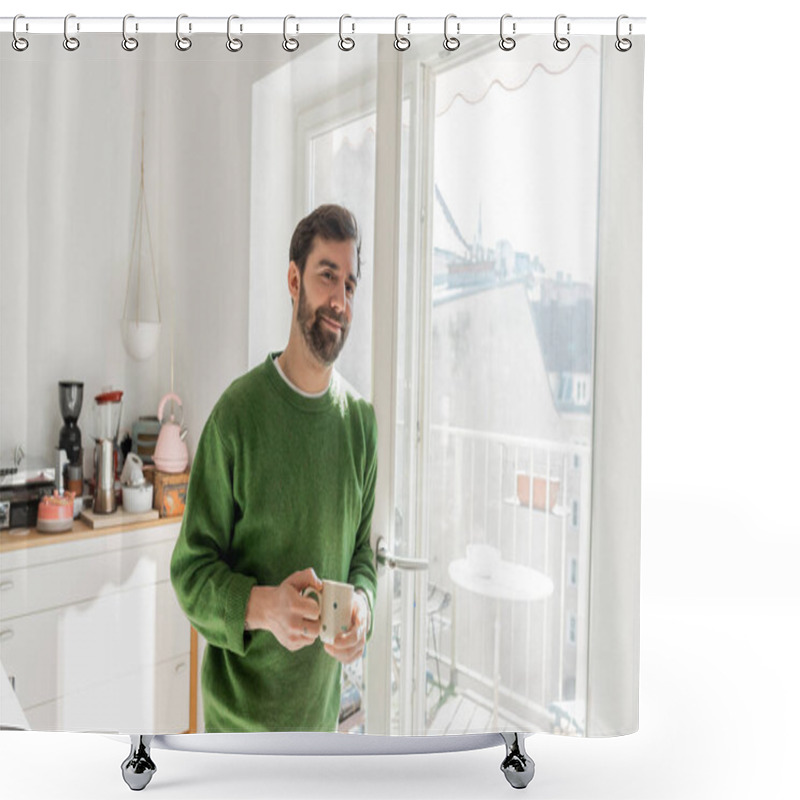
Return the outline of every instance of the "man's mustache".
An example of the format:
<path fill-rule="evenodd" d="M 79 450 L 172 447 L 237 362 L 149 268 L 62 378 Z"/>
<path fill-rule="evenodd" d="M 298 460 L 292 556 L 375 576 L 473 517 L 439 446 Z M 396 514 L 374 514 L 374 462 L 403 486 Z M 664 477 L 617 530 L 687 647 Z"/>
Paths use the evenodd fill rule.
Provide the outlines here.
<path fill-rule="evenodd" d="M 317 317 L 325 317 L 333 321 L 341 326 L 342 330 L 346 330 L 347 326 L 346 318 L 344 314 L 340 315 L 336 315 L 335 313 L 324 311 L 320 309 L 317 313 Z"/>

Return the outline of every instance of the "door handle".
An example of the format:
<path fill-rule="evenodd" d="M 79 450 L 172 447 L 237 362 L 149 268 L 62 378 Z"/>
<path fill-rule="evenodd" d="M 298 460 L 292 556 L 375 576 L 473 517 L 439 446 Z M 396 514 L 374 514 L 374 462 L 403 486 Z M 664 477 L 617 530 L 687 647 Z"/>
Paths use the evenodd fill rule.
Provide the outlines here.
<path fill-rule="evenodd" d="M 392 569 L 400 569 L 418 571 L 427 570 L 430 562 L 426 559 L 419 559 L 402 557 L 396 556 L 387 550 L 386 540 L 380 536 L 377 542 L 376 558 L 379 564 L 386 566 Z"/>

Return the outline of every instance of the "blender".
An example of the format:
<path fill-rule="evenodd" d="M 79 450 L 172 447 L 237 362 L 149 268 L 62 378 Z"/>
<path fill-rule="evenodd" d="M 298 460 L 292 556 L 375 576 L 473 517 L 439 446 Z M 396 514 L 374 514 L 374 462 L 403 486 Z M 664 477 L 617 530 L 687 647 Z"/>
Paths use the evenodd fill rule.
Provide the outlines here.
<path fill-rule="evenodd" d="M 117 441 L 121 417 L 123 391 L 115 391 L 108 387 L 104 387 L 103 391 L 95 397 L 94 416 L 94 433 L 95 443 L 94 466 L 95 482 L 93 511 L 97 514 L 109 514 L 115 512 L 117 507 L 115 487 Z"/>

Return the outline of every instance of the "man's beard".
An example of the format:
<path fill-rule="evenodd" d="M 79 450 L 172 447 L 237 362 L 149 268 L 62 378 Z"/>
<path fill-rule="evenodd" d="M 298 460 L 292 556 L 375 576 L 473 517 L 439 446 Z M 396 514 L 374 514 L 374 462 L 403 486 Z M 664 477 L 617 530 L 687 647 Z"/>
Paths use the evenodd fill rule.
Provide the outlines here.
<path fill-rule="evenodd" d="M 301 276 L 297 318 L 306 343 L 313 355 L 328 367 L 335 362 L 345 343 L 349 330 L 344 314 L 336 315 L 333 311 L 320 308 L 314 313 L 308 304 L 303 284 L 303 279 Z M 341 325 L 341 329 L 338 335 L 323 322 L 323 316 Z"/>

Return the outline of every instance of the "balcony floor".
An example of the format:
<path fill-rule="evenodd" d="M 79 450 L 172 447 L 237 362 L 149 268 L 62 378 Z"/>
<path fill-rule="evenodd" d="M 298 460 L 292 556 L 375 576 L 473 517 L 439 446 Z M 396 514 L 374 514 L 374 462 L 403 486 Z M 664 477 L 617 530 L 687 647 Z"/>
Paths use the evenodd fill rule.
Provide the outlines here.
<path fill-rule="evenodd" d="M 438 692 L 431 692 L 429 696 L 428 712 L 429 718 L 434 715 L 428 727 L 427 733 L 438 735 L 491 732 L 500 730 L 507 731 L 521 730 L 530 731 L 538 730 L 538 726 L 531 723 L 524 724 L 516 717 L 505 711 L 502 707 L 498 709 L 497 726 L 493 725 L 492 708 L 470 691 L 462 693 L 458 692 L 452 695 L 437 709 Z"/>

